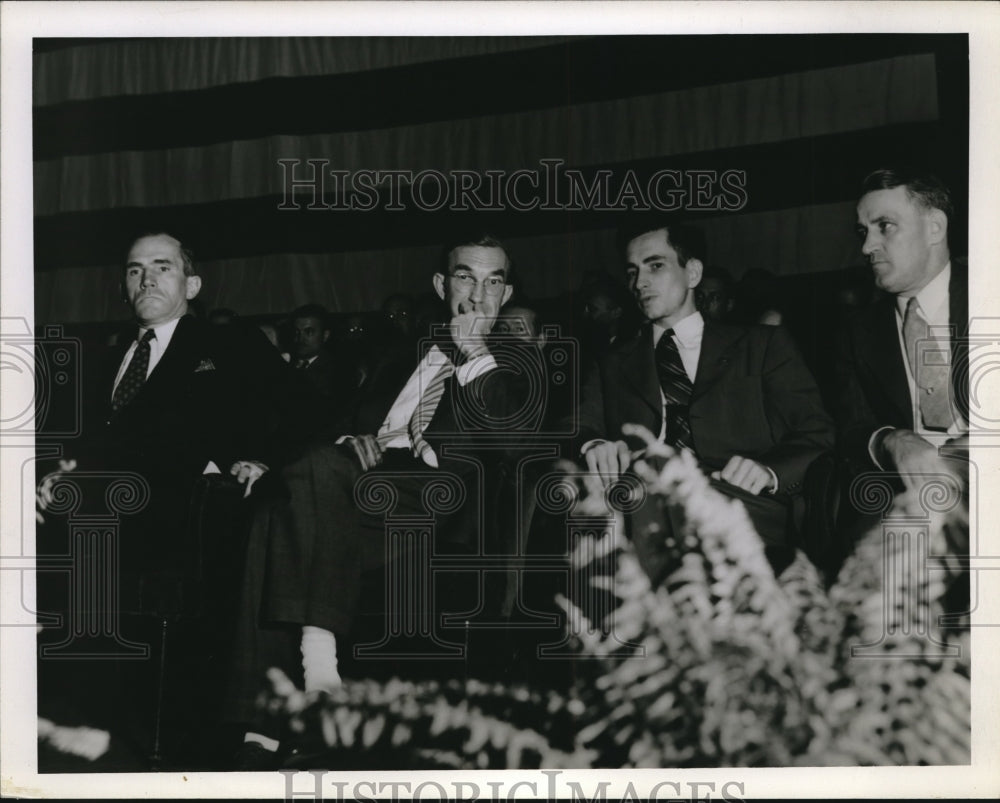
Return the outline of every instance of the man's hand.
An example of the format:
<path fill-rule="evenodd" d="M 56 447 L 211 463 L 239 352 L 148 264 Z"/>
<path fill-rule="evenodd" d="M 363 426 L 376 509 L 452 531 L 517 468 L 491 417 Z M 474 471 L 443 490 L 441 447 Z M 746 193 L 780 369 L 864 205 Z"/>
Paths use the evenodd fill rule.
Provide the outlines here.
<path fill-rule="evenodd" d="M 245 485 L 244 498 L 250 495 L 253 484 L 268 471 L 268 467 L 263 463 L 256 461 L 241 460 L 233 463 L 230 469 L 230 474 L 236 477 L 238 482 Z"/>
<path fill-rule="evenodd" d="M 776 490 L 771 472 L 764 466 L 751 459 L 734 455 L 722 470 L 711 473 L 711 478 L 723 480 L 753 495 L 757 495 L 766 490 Z"/>
<path fill-rule="evenodd" d="M 627 444 L 623 441 L 601 441 L 591 446 L 584 455 L 589 472 L 598 474 L 605 487 L 617 480 L 619 476 L 627 470 L 631 464 L 631 455 Z"/>
<path fill-rule="evenodd" d="M 368 471 L 380 465 L 383 459 L 384 449 L 375 436 L 370 435 L 364 435 L 356 436 L 348 440 L 348 442 L 358 458 L 363 471 Z"/>
<path fill-rule="evenodd" d="M 901 476 L 906 488 L 911 490 L 922 486 L 924 477 L 929 474 L 952 473 L 946 463 L 940 456 L 937 448 L 922 437 L 911 430 L 901 429 L 894 429 L 887 433 L 882 443 L 882 448 L 897 471 Z"/>
<path fill-rule="evenodd" d="M 470 304 L 464 301 L 459 303 L 459 314 L 452 319 L 452 336 L 456 345 L 466 360 L 479 356 L 488 352 L 486 337 L 490 331 L 494 321 L 480 310 L 478 311 Z"/>

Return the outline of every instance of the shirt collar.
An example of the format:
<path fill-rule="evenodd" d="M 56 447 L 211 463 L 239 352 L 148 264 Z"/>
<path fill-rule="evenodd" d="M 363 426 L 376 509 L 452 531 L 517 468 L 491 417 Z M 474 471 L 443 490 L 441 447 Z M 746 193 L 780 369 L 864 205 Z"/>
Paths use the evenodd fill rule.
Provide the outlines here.
<path fill-rule="evenodd" d="M 695 312 L 678 322 L 672 327 L 675 336 L 682 346 L 693 347 L 700 343 L 704 328 L 704 320 L 699 310 Z M 654 346 L 658 343 L 666 329 L 658 324 L 653 323 Z"/>
<path fill-rule="evenodd" d="M 146 328 L 140 326 L 137 333 L 136 342 L 140 341 L 148 329 L 152 329 L 155 333 L 155 339 L 157 346 L 161 353 L 166 349 L 170 342 L 180 320 L 179 317 L 160 325 Z"/>
<path fill-rule="evenodd" d="M 150 327 L 139 327 L 137 337 L 139 341 L 151 327 L 155 333 L 156 339 L 162 341 L 169 341 L 171 338 L 179 322 L 180 318 L 176 318 L 161 325 Z"/>
<path fill-rule="evenodd" d="M 915 296 L 926 320 L 930 322 L 939 318 L 940 311 L 946 310 L 949 297 L 949 288 L 951 273 L 951 265 L 949 261 L 943 270 L 918 292 Z M 901 316 L 905 316 L 905 311 L 910 297 L 896 296 L 897 310 Z"/>

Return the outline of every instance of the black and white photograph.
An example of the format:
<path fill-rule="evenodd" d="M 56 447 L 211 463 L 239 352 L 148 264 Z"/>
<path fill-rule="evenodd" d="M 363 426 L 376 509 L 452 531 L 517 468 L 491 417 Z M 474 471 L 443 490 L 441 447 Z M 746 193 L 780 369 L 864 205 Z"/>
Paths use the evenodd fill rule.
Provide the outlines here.
<path fill-rule="evenodd" d="M 748 800 L 763 797 L 993 797 L 1000 792 L 995 652 L 1000 615 L 994 485 L 1000 341 L 995 252 L 1000 11 L 993 4 L 791 3 L 2 3 L 0 430 L 3 484 L 0 771 L 5 795 L 398 799 Z"/>

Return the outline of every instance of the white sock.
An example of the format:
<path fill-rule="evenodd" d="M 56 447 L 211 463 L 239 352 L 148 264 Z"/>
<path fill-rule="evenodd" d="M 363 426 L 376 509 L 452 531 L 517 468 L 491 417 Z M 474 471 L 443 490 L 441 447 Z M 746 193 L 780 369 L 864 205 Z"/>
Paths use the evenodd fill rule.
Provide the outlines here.
<path fill-rule="evenodd" d="M 244 743 L 254 742 L 260 745 L 270 752 L 276 752 L 280 745 L 279 741 L 261 734 L 253 732 L 247 732 L 244 736 Z"/>
<path fill-rule="evenodd" d="M 306 692 L 329 689 L 341 685 L 341 679 L 337 671 L 336 641 L 333 632 L 317 627 L 308 625 L 303 627 L 301 646 L 305 688 Z"/>

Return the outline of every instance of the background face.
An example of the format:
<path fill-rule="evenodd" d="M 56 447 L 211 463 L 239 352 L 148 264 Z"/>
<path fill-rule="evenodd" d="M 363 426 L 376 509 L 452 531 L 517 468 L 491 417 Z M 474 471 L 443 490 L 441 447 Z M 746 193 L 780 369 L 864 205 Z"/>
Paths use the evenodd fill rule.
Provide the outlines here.
<path fill-rule="evenodd" d="M 614 301 L 602 294 L 595 294 L 588 299 L 584 307 L 584 313 L 585 317 L 596 324 L 603 326 L 609 326 L 621 316 L 621 308 Z"/>
<path fill-rule="evenodd" d="M 497 320 L 492 331 L 497 334 L 510 335 L 526 342 L 535 342 L 538 336 L 537 318 L 533 311 L 522 307 L 509 307 L 504 309 L 502 314 Z"/>
<path fill-rule="evenodd" d="M 500 308 L 510 296 L 512 288 L 504 282 L 497 284 L 496 278 L 505 280 L 508 262 L 506 254 L 502 248 L 478 246 L 460 246 L 450 253 L 448 259 L 448 275 L 443 277 L 443 285 L 440 292 L 453 316 L 466 312 L 477 312 L 492 322 L 496 318 Z"/>
<path fill-rule="evenodd" d="M 626 272 L 628 287 L 635 297 L 644 316 L 650 321 L 671 324 L 693 310 L 693 300 L 689 283 L 690 278 L 688 269 L 679 264 L 677 253 L 668 242 L 666 231 L 662 229 L 640 235 L 629 243 L 626 252 L 627 267 Z"/>
<path fill-rule="evenodd" d="M 707 320 L 720 320 L 728 313 L 730 297 L 724 283 L 718 279 L 709 278 L 701 280 L 695 292 L 698 307 Z"/>
<path fill-rule="evenodd" d="M 387 324 L 400 335 L 407 336 L 411 335 L 413 331 L 413 305 L 409 299 L 396 296 L 389 299 L 383 306 L 382 312 Z"/>
<path fill-rule="evenodd" d="M 327 335 L 323 322 L 317 318 L 309 316 L 295 319 L 293 325 L 293 348 L 296 356 L 302 358 L 309 358 L 318 354 Z"/>
<path fill-rule="evenodd" d="M 136 320 L 143 326 L 155 326 L 180 317 L 186 313 L 188 300 L 197 294 L 198 284 L 194 277 L 185 276 L 179 242 L 168 235 L 155 235 L 138 239 L 128 254 L 125 271 L 125 295 L 133 310 Z"/>
<path fill-rule="evenodd" d="M 896 187 L 889 190 L 880 190 L 866 194 L 858 204 L 858 228 L 864 239 L 862 251 L 871 263 L 877 285 L 888 292 L 896 294 L 913 294 L 924 286 L 930 277 L 931 267 L 931 245 L 927 212 L 910 199 L 904 187 Z"/>

